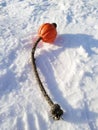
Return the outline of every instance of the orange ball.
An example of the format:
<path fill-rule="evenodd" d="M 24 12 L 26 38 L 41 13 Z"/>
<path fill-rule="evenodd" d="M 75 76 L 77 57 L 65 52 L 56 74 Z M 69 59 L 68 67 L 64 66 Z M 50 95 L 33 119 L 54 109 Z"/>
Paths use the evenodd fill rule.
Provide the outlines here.
<path fill-rule="evenodd" d="M 50 23 L 46 23 L 42 25 L 41 25 L 38 31 L 38 36 L 41 37 L 44 42 L 53 43 L 57 35 L 56 26 L 56 24 L 55 23 L 51 24 Z"/>

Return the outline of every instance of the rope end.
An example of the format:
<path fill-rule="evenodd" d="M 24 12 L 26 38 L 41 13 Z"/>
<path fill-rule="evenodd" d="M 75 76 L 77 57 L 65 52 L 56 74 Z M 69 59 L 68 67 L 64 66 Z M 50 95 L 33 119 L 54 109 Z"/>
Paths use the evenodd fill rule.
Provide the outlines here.
<path fill-rule="evenodd" d="M 54 104 L 51 109 L 51 116 L 52 116 L 54 120 L 58 120 L 62 119 L 62 116 L 64 112 L 63 111 L 60 106 L 61 105 L 55 104 Z"/>

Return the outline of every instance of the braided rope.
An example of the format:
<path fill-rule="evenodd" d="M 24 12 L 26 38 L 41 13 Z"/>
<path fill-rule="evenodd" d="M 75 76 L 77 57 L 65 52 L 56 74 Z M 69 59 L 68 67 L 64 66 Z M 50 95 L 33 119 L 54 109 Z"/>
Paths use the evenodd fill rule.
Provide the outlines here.
<path fill-rule="evenodd" d="M 31 57 L 32 61 L 33 69 L 34 70 L 36 79 L 39 85 L 39 87 L 43 95 L 47 101 L 48 103 L 51 107 L 51 114 L 53 118 L 53 119 L 57 120 L 61 119 L 62 114 L 63 116 L 63 111 L 60 107 L 60 105 L 56 104 L 54 104 L 52 100 L 49 96 L 44 88 L 44 87 L 40 79 L 37 69 L 34 56 L 36 48 L 38 44 L 41 39 L 42 38 L 38 38 L 38 39 L 34 44 L 33 49 L 32 47 Z"/>

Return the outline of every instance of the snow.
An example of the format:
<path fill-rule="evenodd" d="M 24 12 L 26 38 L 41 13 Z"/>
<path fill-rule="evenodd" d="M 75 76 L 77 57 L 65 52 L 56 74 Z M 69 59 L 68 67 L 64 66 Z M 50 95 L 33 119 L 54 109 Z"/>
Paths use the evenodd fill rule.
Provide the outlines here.
<path fill-rule="evenodd" d="M 51 0 L 11 0 L 0 0 L 0 130 L 98 130 L 98 6 L 98 1 L 96 0 Z M 54 43 L 55 44 L 44 43 L 41 41 L 37 48 L 36 53 L 36 61 L 38 70 L 42 81 L 44 85 L 46 90 L 53 101 L 60 104 L 65 113 L 64 112 L 63 120 L 58 121 L 54 121 L 50 116 L 50 107 L 45 99 L 41 93 L 33 72 L 31 58 L 31 50 L 33 46 L 33 43 L 36 39 L 37 33 L 39 26 L 46 22 L 57 23 L 57 27 L 58 35 Z"/>

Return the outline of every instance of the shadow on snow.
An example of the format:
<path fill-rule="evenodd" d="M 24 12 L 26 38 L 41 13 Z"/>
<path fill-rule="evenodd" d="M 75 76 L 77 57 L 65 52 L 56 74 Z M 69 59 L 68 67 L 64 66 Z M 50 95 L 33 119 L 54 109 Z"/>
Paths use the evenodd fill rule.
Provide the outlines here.
<path fill-rule="evenodd" d="M 61 51 L 60 52 L 60 49 L 57 50 L 59 53 L 64 49 L 69 48 L 77 48 L 81 46 L 85 49 L 89 56 L 93 54 L 97 54 L 91 49 L 95 47 L 98 48 L 98 40 L 93 38 L 93 36 L 92 35 L 80 34 L 62 34 L 58 36 L 55 42 L 55 46 L 56 45 L 61 47 Z"/>
<path fill-rule="evenodd" d="M 98 118 L 98 113 L 94 112 L 89 110 L 89 107 L 86 102 L 83 102 L 84 106 L 81 110 L 81 108 L 76 108 L 76 109 L 71 106 L 63 96 L 62 92 L 59 90 L 57 82 L 56 83 L 54 72 L 51 65 L 50 60 L 52 61 L 56 59 L 54 58 L 57 57 L 60 53 L 66 49 L 71 48 L 77 48 L 81 46 L 85 49 L 88 54 L 88 56 L 90 56 L 94 54 L 96 54 L 97 53 L 93 51 L 92 48 L 98 48 L 98 40 L 94 39 L 92 36 L 84 34 L 63 34 L 59 36 L 58 36 L 55 42 L 55 45 L 60 47 L 56 50 L 54 50 L 51 52 L 47 51 L 46 51 L 38 56 L 36 61 L 37 63 L 37 65 L 43 75 L 44 75 L 46 84 L 49 86 L 49 89 L 54 98 L 54 100 L 58 102 L 62 106 L 65 111 L 64 117 L 67 122 L 78 123 L 88 123 L 89 127 L 93 130 L 97 130 L 96 126 L 94 122 L 95 122 L 96 118 Z M 52 56 L 51 54 L 53 52 Z M 54 54 L 54 57 L 53 55 Z"/>

